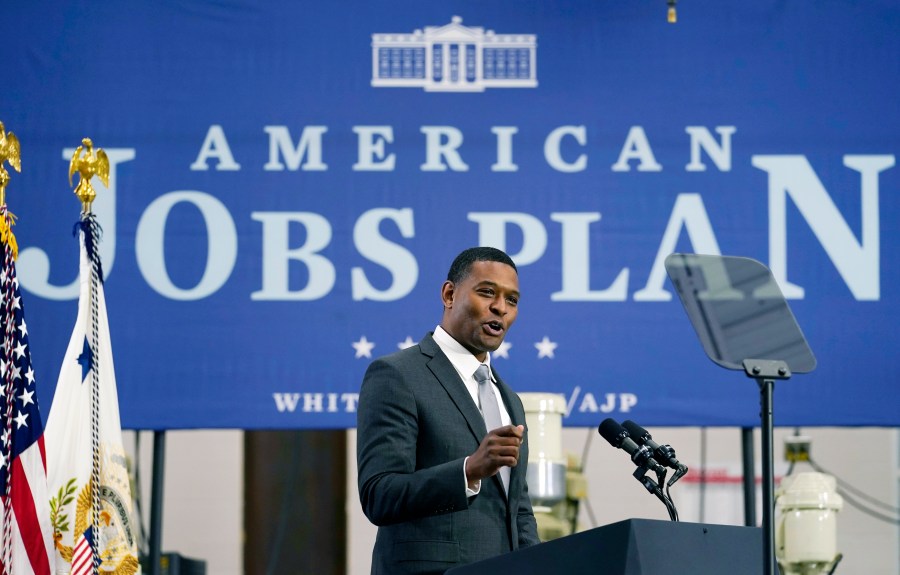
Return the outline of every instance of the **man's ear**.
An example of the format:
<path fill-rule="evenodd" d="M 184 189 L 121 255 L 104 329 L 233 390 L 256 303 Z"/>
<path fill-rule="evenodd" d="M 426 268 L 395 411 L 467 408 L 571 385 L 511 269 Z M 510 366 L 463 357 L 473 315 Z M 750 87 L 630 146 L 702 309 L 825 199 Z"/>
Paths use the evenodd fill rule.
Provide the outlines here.
<path fill-rule="evenodd" d="M 451 281 L 447 280 L 442 284 L 441 291 L 441 298 L 445 309 L 448 309 L 452 307 L 453 300 L 455 293 L 455 286 Z"/>

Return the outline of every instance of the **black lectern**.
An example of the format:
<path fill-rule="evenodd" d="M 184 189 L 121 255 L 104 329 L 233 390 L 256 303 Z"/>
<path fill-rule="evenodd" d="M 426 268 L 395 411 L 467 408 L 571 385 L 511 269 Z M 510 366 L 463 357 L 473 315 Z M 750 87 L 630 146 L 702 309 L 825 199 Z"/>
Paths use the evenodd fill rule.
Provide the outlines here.
<path fill-rule="evenodd" d="M 451 569 L 446 575 L 497 575 L 501 573 L 520 575 L 721 575 L 761 575 L 762 569 L 759 559 L 762 553 L 762 531 L 758 528 L 661 521 L 642 519 L 631 519 L 582 532 L 472 564 Z"/>

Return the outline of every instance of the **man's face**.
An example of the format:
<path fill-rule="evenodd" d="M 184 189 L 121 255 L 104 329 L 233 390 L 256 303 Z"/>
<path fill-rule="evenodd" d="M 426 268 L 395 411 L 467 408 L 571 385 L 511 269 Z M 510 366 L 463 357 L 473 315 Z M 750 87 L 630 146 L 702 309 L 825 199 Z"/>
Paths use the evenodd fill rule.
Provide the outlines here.
<path fill-rule="evenodd" d="M 517 317 L 519 294 L 517 273 L 512 267 L 504 263 L 489 261 L 480 261 L 472 263 L 468 276 L 456 284 L 446 281 L 441 288 L 444 311 L 441 326 L 455 339 L 483 362 L 487 351 L 494 351 L 500 346 L 507 332 Z"/>

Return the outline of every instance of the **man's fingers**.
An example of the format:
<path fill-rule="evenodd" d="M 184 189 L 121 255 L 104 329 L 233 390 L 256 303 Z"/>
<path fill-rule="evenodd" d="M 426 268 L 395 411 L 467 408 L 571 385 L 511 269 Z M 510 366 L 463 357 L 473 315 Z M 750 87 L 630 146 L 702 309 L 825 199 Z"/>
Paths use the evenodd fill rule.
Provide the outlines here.
<path fill-rule="evenodd" d="M 515 437 L 521 439 L 524 435 L 524 426 L 522 425 L 515 426 L 511 425 L 507 425 L 493 430 L 488 433 L 504 437 Z"/>
<path fill-rule="evenodd" d="M 492 461 L 500 465 L 513 466 L 517 464 L 520 452 L 518 444 L 508 444 L 504 445 L 494 445 L 488 448 L 488 455 Z"/>
<path fill-rule="evenodd" d="M 500 467 L 514 467 L 518 464 L 520 453 L 520 447 L 522 443 L 525 429 L 523 425 L 508 425 L 489 431 L 475 455 L 479 466 L 483 470 L 483 477 L 495 475 Z"/>
<path fill-rule="evenodd" d="M 487 438 L 486 443 L 490 445 L 506 445 L 519 446 L 521 443 L 521 439 L 514 436 L 495 436 Z"/>

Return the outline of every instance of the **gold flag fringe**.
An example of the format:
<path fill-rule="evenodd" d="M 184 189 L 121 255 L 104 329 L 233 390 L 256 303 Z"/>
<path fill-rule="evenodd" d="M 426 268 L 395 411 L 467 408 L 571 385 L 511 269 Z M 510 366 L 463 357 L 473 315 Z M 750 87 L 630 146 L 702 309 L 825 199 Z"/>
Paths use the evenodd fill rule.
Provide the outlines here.
<path fill-rule="evenodd" d="M 3 212 L 3 217 L 0 217 L 0 240 L 4 244 L 9 245 L 11 250 L 13 259 L 16 260 L 18 255 L 18 245 L 14 234 L 12 230 L 12 226 L 15 225 L 15 215 L 5 210 Z"/>

